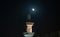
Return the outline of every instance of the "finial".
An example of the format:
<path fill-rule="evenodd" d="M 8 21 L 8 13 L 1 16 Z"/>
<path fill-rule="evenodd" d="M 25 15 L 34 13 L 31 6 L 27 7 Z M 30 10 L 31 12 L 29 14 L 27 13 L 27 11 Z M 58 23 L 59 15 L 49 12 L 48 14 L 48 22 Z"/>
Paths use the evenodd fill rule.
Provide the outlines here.
<path fill-rule="evenodd" d="M 31 17 L 30 13 L 29 15 L 28 13 L 28 17 L 27 17 L 30 22 Z"/>

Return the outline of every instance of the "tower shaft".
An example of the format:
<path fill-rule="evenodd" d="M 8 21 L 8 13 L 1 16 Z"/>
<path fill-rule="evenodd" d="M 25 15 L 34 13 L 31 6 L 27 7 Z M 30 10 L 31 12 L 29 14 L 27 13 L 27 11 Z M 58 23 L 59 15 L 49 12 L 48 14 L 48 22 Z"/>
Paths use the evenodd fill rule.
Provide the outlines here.
<path fill-rule="evenodd" d="M 34 23 L 32 22 L 26 22 L 27 30 L 25 30 L 29 33 L 32 33 L 32 27 Z"/>

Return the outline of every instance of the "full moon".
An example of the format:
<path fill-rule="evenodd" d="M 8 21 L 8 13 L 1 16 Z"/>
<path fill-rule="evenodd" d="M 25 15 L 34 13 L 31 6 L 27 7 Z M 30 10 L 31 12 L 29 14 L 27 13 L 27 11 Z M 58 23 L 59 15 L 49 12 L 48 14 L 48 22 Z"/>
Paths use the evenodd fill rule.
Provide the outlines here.
<path fill-rule="evenodd" d="M 32 7 L 32 11 L 35 11 L 34 7 L 33 9 Z"/>

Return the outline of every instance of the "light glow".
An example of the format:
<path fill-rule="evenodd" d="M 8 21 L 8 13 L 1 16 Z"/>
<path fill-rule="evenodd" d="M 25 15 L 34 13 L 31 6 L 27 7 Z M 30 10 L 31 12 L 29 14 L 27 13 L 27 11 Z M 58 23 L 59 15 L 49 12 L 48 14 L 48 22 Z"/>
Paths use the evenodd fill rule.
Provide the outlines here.
<path fill-rule="evenodd" d="M 34 7 L 33 9 L 32 7 L 32 11 L 35 11 Z"/>

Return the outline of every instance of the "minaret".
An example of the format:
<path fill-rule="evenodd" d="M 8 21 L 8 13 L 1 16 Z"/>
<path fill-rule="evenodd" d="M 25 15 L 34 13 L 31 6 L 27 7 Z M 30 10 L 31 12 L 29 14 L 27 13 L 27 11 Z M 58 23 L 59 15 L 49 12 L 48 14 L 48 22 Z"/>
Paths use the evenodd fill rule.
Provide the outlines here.
<path fill-rule="evenodd" d="M 28 22 L 27 20 L 26 25 L 27 29 L 26 27 L 26 32 L 24 32 L 24 36 L 27 37 L 33 37 L 34 33 L 33 31 L 32 33 L 32 29 L 34 22 L 32 22 L 30 21 L 31 17 L 30 13 L 29 15 L 28 13 Z"/>

